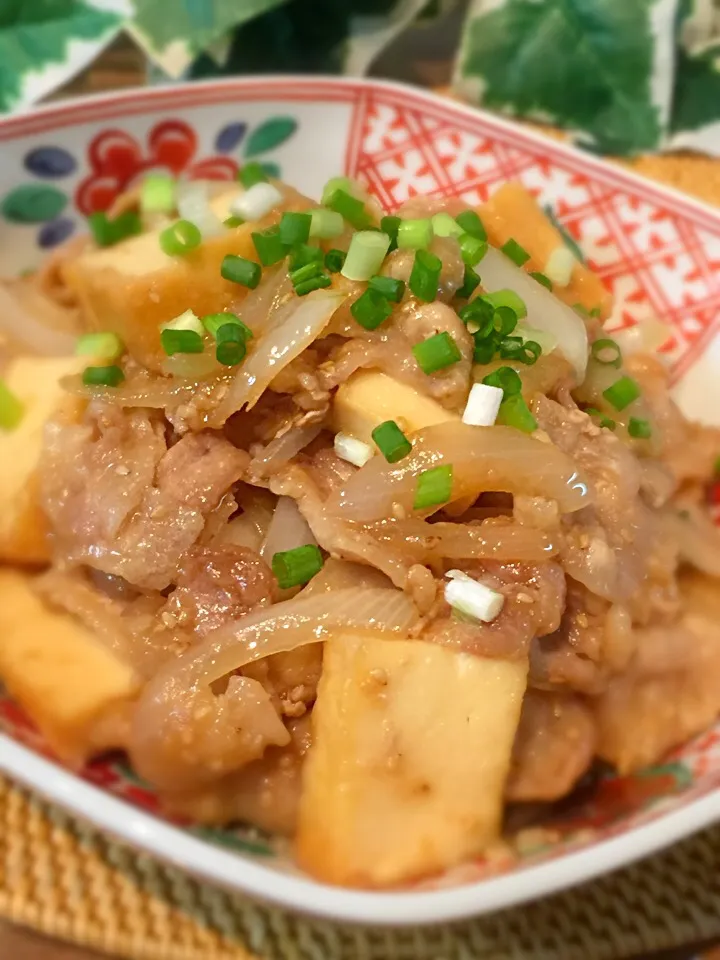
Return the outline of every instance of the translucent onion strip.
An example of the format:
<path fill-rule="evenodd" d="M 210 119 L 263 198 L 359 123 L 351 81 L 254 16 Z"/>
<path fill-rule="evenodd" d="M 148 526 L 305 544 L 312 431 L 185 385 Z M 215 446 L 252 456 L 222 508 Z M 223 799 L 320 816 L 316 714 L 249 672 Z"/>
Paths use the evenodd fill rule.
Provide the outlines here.
<path fill-rule="evenodd" d="M 270 608 L 228 624 L 216 631 L 202 644 L 181 659 L 191 658 L 198 671 L 195 675 L 210 683 L 256 660 L 306 644 L 326 639 L 332 630 L 338 628 L 377 630 L 394 633 L 405 633 L 417 619 L 417 611 L 411 600 L 401 591 L 379 588 L 353 588 L 304 597 L 302 593 L 297 598 L 274 605 Z"/>
<path fill-rule="evenodd" d="M 490 247 L 479 268 L 483 285 L 488 292 L 504 289 L 511 289 L 523 299 L 527 308 L 527 315 L 523 324 L 541 331 L 553 338 L 559 350 L 573 366 L 579 382 L 583 381 L 588 359 L 588 341 L 586 328 L 582 319 L 573 309 L 562 302 L 543 286 L 531 277 L 497 249 Z"/>
<path fill-rule="evenodd" d="M 366 525 L 364 529 L 382 543 L 403 549 L 412 555 L 417 561 L 426 563 L 446 559 L 470 559 L 477 558 L 503 560 L 536 561 L 549 558 L 557 553 L 558 547 L 547 534 L 533 528 L 511 523 L 492 523 L 476 524 L 441 522 L 429 523 L 420 519 L 409 519 L 402 521 L 388 520 Z"/>
<path fill-rule="evenodd" d="M 352 476 L 339 491 L 332 494 L 327 503 L 328 510 L 345 519 L 372 522 L 403 512 L 408 516 L 412 513 L 418 475 L 427 469 L 447 464 L 453 467 L 452 500 L 493 490 L 557 500 L 561 513 L 571 513 L 590 504 L 588 487 L 571 458 L 552 444 L 543 442 L 510 427 L 475 427 L 456 422 L 446 422 L 417 432 L 413 437 L 413 452 L 397 465 L 391 465 L 379 457 L 374 458 Z"/>
<path fill-rule="evenodd" d="M 275 376 L 318 338 L 346 296 L 344 293 L 318 291 L 301 298 L 294 298 L 278 311 L 272 323 L 256 343 L 231 384 L 226 396 L 212 415 L 211 426 L 219 427 L 235 412 L 246 406 L 252 408 Z"/>

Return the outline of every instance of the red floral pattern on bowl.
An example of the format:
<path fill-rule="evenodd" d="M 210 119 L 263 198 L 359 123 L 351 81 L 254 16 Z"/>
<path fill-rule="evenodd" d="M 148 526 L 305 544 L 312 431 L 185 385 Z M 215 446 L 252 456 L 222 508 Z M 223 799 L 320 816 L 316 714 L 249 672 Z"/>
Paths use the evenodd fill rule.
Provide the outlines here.
<path fill-rule="evenodd" d="M 219 155 L 198 159 L 198 138 L 192 127 L 182 120 L 172 119 L 159 122 L 149 132 L 144 149 L 137 137 L 119 129 L 105 129 L 93 138 L 87 148 L 91 172 L 77 187 L 75 201 L 78 210 L 85 215 L 109 209 L 119 196 L 142 180 L 150 171 L 188 179 L 234 180 L 238 170 L 238 164 L 233 158 Z"/>

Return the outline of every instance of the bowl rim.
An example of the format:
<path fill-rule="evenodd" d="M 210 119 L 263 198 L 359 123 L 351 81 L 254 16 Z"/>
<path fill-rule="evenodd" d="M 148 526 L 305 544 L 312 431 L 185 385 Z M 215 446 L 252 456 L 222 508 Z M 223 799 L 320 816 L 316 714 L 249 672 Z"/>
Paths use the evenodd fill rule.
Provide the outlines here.
<path fill-rule="evenodd" d="M 720 793 L 710 781 L 676 810 L 651 812 L 644 822 L 604 839 L 507 873 L 441 889 L 406 892 L 370 892 L 330 886 L 295 872 L 283 872 L 206 842 L 102 790 L 0 732 L 0 771 L 117 839 L 149 853 L 208 882 L 290 910 L 335 921 L 385 926 L 427 925 L 470 918 L 549 895 L 607 873 L 657 851 L 720 819 Z M 181 108 L 226 103 L 236 94 L 240 100 L 295 100 L 312 95 L 321 100 L 331 93 L 351 99 L 358 90 L 376 90 L 402 97 L 491 128 L 525 146 L 530 145 L 581 164 L 584 170 L 614 185 L 704 223 L 709 229 L 720 232 L 720 211 L 685 194 L 493 114 L 407 84 L 372 79 L 288 74 L 233 78 L 115 91 L 55 101 L 0 119 L 0 142 L 80 123 L 131 116 L 172 107 L 183 97 Z"/>

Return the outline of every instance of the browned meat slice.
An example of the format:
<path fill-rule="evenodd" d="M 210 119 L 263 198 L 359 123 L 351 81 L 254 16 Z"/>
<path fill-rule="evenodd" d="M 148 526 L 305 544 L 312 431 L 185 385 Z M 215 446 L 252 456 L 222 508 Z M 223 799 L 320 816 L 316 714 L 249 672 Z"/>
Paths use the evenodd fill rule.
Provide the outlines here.
<path fill-rule="evenodd" d="M 59 555 L 68 562 L 85 564 L 144 589 L 162 589 L 172 582 L 181 556 L 201 537 L 206 519 L 243 472 L 250 458 L 223 438 L 207 433 L 187 434 L 168 450 L 162 424 L 141 410 L 122 411 L 101 408 L 81 427 L 56 425 L 50 428 L 43 463 L 43 502 L 55 534 Z"/>
<path fill-rule="evenodd" d="M 571 456 L 590 482 L 593 504 L 575 514 L 565 522 L 565 548 L 560 552 L 566 572 L 593 592 L 609 600 L 625 600 L 635 592 L 646 574 L 646 558 L 652 544 L 653 534 L 650 512 L 640 498 L 640 472 L 636 458 L 610 431 L 600 428 L 582 411 L 565 407 L 544 397 L 537 397 L 532 406 L 538 421 L 555 445 Z"/>
<path fill-rule="evenodd" d="M 202 823 L 222 825 L 235 822 L 247 822 L 267 831 L 287 836 L 294 835 L 301 787 L 302 764 L 311 742 L 309 716 L 287 723 L 292 742 L 283 747 L 270 747 L 262 758 L 250 764 L 242 770 L 213 785 L 211 789 L 194 791 L 183 794 L 162 796 L 163 805 L 169 813 Z"/>
<path fill-rule="evenodd" d="M 161 617 L 166 626 L 177 626 L 193 630 L 198 637 L 202 637 L 229 619 L 237 618 L 254 609 L 269 605 L 273 600 L 274 578 L 265 561 L 250 548 L 232 545 L 210 547 L 192 546 L 181 560 L 176 581 L 176 588 L 169 597 Z"/>
<path fill-rule="evenodd" d="M 720 598 L 715 580 L 694 575 L 682 579 L 681 590 L 687 611 L 679 622 L 637 630 L 637 653 L 629 671 L 613 680 L 608 690 L 594 702 L 599 734 L 598 754 L 625 773 L 656 761 L 668 750 L 708 727 L 720 712 Z"/>
<path fill-rule="evenodd" d="M 565 601 L 565 577 L 559 565 L 550 561 L 537 563 L 505 563 L 497 561 L 484 561 L 472 564 L 462 563 L 458 568 L 506 596 L 506 602 L 500 614 L 490 623 L 468 622 L 453 615 L 448 604 L 443 600 L 437 614 L 423 630 L 421 638 L 483 656 L 511 659 L 525 655 L 533 638 L 556 630 L 560 623 Z"/>
<path fill-rule="evenodd" d="M 626 666 L 633 652 L 633 636 L 629 616 L 626 610 L 594 595 L 581 584 L 568 577 L 566 606 L 559 629 L 551 634 L 536 638 L 531 645 L 529 683 L 534 687 L 547 690 L 566 689 L 588 694 L 599 693 L 604 689 L 611 675 Z"/>
<path fill-rule="evenodd" d="M 568 694 L 554 694 L 528 690 L 524 699 L 519 728 L 516 737 L 510 774 L 506 787 L 506 798 L 512 801 L 553 801 L 567 794 L 590 766 L 595 751 L 596 735 L 592 712 L 579 697 Z"/>

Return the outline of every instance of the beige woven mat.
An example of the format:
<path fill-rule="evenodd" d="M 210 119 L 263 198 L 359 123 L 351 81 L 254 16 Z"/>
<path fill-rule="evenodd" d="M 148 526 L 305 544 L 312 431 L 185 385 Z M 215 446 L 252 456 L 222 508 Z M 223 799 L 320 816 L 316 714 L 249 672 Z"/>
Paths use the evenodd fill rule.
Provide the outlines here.
<path fill-rule="evenodd" d="M 642 863 L 572 891 L 510 911 L 464 923 L 410 931 L 366 930 L 295 917 L 217 890 L 121 845 L 6 781 L 0 779 L 0 915 L 44 933 L 134 960 L 468 960 L 596 960 L 625 957 L 720 935 L 720 827 L 704 833 Z"/>

